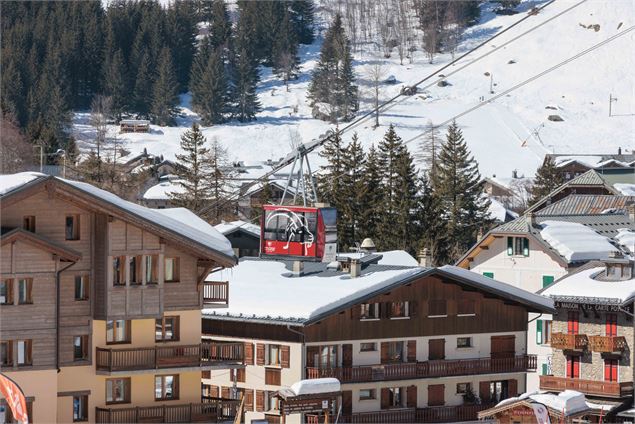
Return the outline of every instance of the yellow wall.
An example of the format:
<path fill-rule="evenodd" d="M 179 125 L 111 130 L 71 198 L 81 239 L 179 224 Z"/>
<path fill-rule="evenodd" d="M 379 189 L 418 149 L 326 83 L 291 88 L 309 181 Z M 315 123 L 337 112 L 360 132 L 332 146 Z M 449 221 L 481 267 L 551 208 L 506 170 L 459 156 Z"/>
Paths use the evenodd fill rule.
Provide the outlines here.
<path fill-rule="evenodd" d="M 33 422 L 40 423 L 47 422 L 51 422 L 56 415 L 57 403 L 57 385 L 56 370 L 42 370 L 40 371 L 32 371 L 4 372 L 5 375 L 15 381 L 23 391 L 26 397 L 34 397 L 33 410 Z"/>

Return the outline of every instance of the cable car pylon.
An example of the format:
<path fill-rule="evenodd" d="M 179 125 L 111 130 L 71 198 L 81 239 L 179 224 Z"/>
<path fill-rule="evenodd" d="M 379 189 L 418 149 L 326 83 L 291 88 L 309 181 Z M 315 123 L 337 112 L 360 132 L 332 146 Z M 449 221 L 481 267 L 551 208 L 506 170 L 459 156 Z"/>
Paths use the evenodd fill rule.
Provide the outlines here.
<path fill-rule="evenodd" d="M 301 192 L 303 204 L 303 206 L 307 206 L 307 186 L 306 179 L 308 177 L 312 194 L 313 203 L 318 201 L 317 193 L 308 155 L 311 152 L 306 149 L 305 144 L 299 144 L 295 150 L 295 155 L 289 175 L 279 204 L 283 206 L 288 190 L 292 185 L 292 180 L 296 179 L 296 189 L 293 194 L 293 204 L 296 204 L 298 192 Z M 305 162 L 308 173 L 308 176 L 305 176 L 304 170 Z M 298 173 L 294 175 L 296 164 L 298 167 Z"/>

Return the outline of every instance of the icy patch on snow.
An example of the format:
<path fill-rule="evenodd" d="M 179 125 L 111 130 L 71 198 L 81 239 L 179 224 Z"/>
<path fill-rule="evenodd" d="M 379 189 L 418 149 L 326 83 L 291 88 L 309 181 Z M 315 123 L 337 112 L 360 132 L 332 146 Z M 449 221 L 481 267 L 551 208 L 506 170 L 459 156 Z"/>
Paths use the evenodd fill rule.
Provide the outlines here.
<path fill-rule="evenodd" d="M 549 245 L 570 262 L 578 261 L 599 260 L 608 259 L 610 252 L 618 250 L 615 246 L 610 243 L 608 239 L 582 224 L 578 223 L 550 220 L 541 222 L 543 228 L 540 232 L 541 236 Z"/>
<path fill-rule="evenodd" d="M 0 195 L 4 195 L 13 190 L 17 188 L 34 180 L 39 177 L 44 177 L 47 175 L 36 172 L 23 172 L 21 173 L 0 175 Z"/>
<path fill-rule="evenodd" d="M 318 379 L 301 380 L 291 385 L 291 390 L 297 395 L 305 395 L 327 393 L 339 392 L 341 388 L 339 380 L 335 378 L 316 378 Z"/>

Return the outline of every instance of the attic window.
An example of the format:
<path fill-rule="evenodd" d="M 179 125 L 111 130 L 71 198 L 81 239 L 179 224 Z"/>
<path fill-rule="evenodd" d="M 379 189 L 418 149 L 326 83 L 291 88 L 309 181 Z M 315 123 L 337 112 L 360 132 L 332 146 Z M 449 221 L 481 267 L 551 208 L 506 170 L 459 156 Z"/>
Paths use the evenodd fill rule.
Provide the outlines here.
<path fill-rule="evenodd" d="M 524 237 L 507 237 L 507 256 L 520 256 L 529 257 L 529 242 L 528 238 Z"/>

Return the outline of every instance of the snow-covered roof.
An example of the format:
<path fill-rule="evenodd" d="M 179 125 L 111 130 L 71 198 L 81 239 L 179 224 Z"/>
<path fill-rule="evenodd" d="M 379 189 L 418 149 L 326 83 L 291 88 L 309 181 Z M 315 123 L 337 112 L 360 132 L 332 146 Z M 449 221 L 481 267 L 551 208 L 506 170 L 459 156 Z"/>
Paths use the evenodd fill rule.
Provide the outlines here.
<path fill-rule="evenodd" d="M 184 193 L 185 190 L 180 180 L 175 180 L 167 179 L 149 188 L 143 195 L 143 199 L 148 200 L 170 200 L 170 194 L 177 194 Z"/>
<path fill-rule="evenodd" d="M 554 220 L 546 220 L 541 223 L 542 229 L 540 232 L 541 237 L 553 248 L 570 262 L 581 261 L 586 261 L 596 259 L 607 259 L 610 252 L 618 250 L 615 246 L 610 243 L 608 238 L 599 234 L 595 231 L 580 223 Z"/>
<path fill-rule="evenodd" d="M 393 250 L 379 253 L 382 257 L 377 263 L 380 265 L 411 266 L 413 267 L 418 266 L 418 261 L 408 253 L 402 250 Z M 358 259 L 368 254 L 364 253 L 352 253 L 338 253 L 338 257 L 349 257 L 354 259 Z"/>
<path fill-rule="evenodd" d="M 27 175 L 17 174 L 7 180 L 15 182 L 5 184 L 7 187 L 12 186 L 11 191 L 16 190 L 37 179 L 38 181 L 53 180 L 61 184 L 70 186 L 94 198 L 108 203 L 124 211 L 148 222 L 159 226 L 179 236 L 184 237 L 199 245 L 235 260 L 233 250 L 227 239 L 202 220 L 195 221 L 193 213 L 180 211 L 163 213 L 162 211 L 145 207 L 123 199 L 114 194 L 87 183 L 34 173 L 22 173 L 32 175 L 31 179 Z M 16 185 L 15 180 L 21 184 Z"/>
<path fill-rule="evenodd" d="M 496 221 L 500 222 L 504 222 L 508 221 L 508 216 L 512 219 L 518 218 L 518 214 L 508 209 L 500 202 L 494 198 L 490 197 L 489 199 L 490 203 L 488 207 L 488 213 L 490 218 Z"/>
<path fill-rule="evenodd" d="M 240 229 L 241 229 L 250 233 L 257 237 L 260 237 L 260 226 L 247 222 L 240 220 L 229 222 L 223 222 L 219 224 L 215 225 L 215 227 L 220 233 L 224 235 L 228 235 Z"/>
<path fill-rule="evenodd" d="M 595 278 L 605 271 L 605 267 L 599 266 L 573 273 L 560 279 L 556 283 L 549 286 L 540 293 L 545 296 L 556 297 L 606 298 L 607 299 L 614 299 L 621 302 L 632 296 L 635 292 L 635 279 L 620 281 L 600 281 Z"/>
<path fill-rule="evenodd" d="M 296 396 L 305 395 L 340 392 L 341 388 L 339 380 L 335 378 L 317 378 L 313 379 L 301 380 L 291 385 L 291 389 Z"/>
<path fill-rule="evenodd" d="M 36 172 L 21 172 L 23 173 L 9 174 L 4 174 L 0 175 L 0 196 L 8 193 L 13 190 L 22 186 L 40 177 L 44 177 L 47 175 Z"/>
<path fill-rule="evenodd" d="M 524 393 L 519 396 L 505 399 L 498 403 L 495 408 L 502 406 L 513 404 L 520 401 L 527 401 L 539 403 L 551 409 L 563 413 L 565 417 L 595 408 L 586 402 L 585 394 L 571 390 L 566 390 L 557 394 L 536 391 Z"/>
<path fill-rule="evenodd" d="M 628 196 L 635 196 L 635 183 L 631 184 L 627 183 L 616 183 L 612 186 L 617 190 L 623 195 Z"/>
<path fill-rule="evenodd" d="M 618 233 L 614 238 L 623 248 L 633 255 L 635 255 L 635 231 L 628 229 L 620 229 Z"/>

